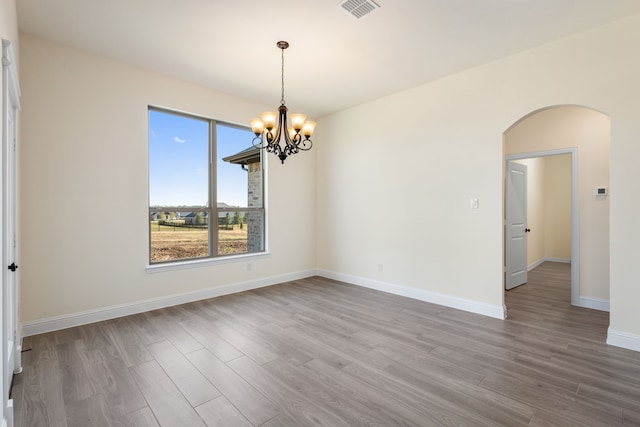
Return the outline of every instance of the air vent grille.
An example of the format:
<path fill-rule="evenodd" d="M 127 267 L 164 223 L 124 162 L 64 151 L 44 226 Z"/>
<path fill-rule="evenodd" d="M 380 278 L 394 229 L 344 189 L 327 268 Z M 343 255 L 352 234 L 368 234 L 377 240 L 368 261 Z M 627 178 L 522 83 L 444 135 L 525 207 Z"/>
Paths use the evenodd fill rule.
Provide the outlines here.
<path fill-rule="evenodd" d="M 356 19 L 360 19 L 381 7 L 372 0 L 346 0 L 338 5 Z"/>

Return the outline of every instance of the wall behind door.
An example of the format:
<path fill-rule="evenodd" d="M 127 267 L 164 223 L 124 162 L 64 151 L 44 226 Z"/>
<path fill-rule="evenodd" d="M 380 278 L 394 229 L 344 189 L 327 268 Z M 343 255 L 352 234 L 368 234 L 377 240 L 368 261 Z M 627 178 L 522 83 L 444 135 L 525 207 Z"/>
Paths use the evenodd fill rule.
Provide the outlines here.
<path fill-rule="evenodd" d="M 570 262 L 571 258 L 571 156 L 567 154 L 518 160 L 514 162 L 527 165 L 527 227 L 533 230 L 528 234 L 527 253 L 527 264 L 530 269 L 547 260 L 562 262 Z"/>

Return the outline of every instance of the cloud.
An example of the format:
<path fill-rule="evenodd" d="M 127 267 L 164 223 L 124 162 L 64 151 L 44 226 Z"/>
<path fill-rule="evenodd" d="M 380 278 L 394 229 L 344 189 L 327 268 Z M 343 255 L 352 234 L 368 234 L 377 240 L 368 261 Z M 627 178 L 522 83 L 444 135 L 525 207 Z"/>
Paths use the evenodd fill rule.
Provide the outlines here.
<path fill-rule="evenodd" d="M 174 141 L 178 143 L 184 143 L 188 140 L 184 139 L 182 139 L 176 136 L 175 138 L 174 136 Z"/>

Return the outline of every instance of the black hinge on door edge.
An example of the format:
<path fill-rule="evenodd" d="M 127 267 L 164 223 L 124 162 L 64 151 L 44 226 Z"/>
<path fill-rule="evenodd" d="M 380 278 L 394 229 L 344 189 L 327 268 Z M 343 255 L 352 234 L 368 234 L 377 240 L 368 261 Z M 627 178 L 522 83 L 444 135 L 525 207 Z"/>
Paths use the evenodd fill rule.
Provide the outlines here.
<path fill-rule="evenodd" d="M 15 272 L 18 268 L 18 267 L 15 263 L 14 261 L 12 264 L 8 266 L 8 269 L 12 271 L 13 272 Z"/>

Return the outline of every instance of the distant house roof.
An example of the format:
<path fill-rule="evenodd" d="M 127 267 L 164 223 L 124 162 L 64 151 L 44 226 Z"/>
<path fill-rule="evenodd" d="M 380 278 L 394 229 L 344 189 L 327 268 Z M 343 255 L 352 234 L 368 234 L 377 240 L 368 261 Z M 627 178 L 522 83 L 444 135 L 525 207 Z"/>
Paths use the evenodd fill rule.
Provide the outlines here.
<path fill-rule="evenodd" d="M 260 149 L 252 146 L 248 148 L 233 155 L 226 157 L 221 160 L 234 164 L 246 165 L 259 162 L 260 160 Z"/>
<path fill-rule="evenodd" d="M 197 216 L 197 214 L 196 212 L 192 212 L 182 216 L 185 218 L 193 218 Z M 208 213 L 209 212 L 206 211 L 202 212 L 204 217 L 208 217 Z"/>
<path fill-rule="evenodd" d="M 196 212 L 192 212 L 178 211 L 176 214 L 176 219 L 196 218 Z M 237 206 L 233 206 L 223 202 L 217 202 L 217 208 L 236 208 L 238 212 L 243 210 L 243 208 Z M 150 212 L 151 217 L 162 215 L 164 213 L 168 213 L 168 211 L 161 210 L 157 211 Z M 222 212 L 218 212 L 218 218 L 224 218 L 230 212 L 224 211 Z M 209 213 L 208 211 L 200 211 L 203 212 L 204 219 L 208 217 Z"/>

